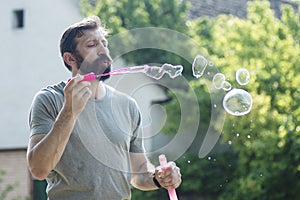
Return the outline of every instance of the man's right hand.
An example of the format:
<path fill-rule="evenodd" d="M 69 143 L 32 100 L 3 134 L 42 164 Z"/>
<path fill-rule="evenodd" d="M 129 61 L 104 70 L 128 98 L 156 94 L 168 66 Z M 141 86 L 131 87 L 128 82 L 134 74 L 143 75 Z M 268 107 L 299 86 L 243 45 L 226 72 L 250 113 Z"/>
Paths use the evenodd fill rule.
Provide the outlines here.
<path fill-rule="evenodd" d="M 70 80 L 64 89 L 65 100 L 64 107 L 67 110 L 72 113 L 72 114 L 75 120 L 80 113 L 81 113 L 90 97 L 92 96 L 92 92 L 90 88 L 88 87 L 92 84 L 88 81 L 82 81 L 84 77 L 80 75 L 75 77 Z"/>

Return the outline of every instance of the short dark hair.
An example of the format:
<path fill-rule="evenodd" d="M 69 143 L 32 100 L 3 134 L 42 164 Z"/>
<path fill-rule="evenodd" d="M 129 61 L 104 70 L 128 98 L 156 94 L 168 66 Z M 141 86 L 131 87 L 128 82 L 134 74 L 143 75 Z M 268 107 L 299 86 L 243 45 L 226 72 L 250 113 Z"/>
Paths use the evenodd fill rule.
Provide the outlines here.
<path fill-rule="evenodd" d="M 103 34 L 107 36 L 107 31 L 101 23 L 101 21 L 99 17 L 95 16 L 91 16 L 91 17 L 84 18 L 83 20 L 72 25 L 65 30 L 61 38 L 60 43 L 60 52 L 62 57 L 65 52 L 69 52 L 76 55 L 76 52 L 77 42 L 74 38 L 79 38 L 83 35 L 85 30 L 100 29 Z M 67 67 L 70 72 L 71 70 L 71 66 L 70 66 L 64 61 L 65 66 Z"/>

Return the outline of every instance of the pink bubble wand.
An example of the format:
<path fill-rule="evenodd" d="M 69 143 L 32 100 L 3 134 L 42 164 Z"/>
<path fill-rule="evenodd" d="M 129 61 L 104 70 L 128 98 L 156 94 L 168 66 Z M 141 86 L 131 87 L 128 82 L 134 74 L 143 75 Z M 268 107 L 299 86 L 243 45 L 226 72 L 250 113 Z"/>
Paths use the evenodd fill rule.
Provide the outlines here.
<path fill-rule="evenodd" d="M 168 74 L 171 78 L 174 78 L 181 75 L 181 73 L 183 70 L 183 66 L 179 65 L 174 66 L 166 63 L 162 67 L 152 66 L 145 65 L 141 66 L 128 67 L 111 71 L 107 73 L 99 74 L 90 73 L 83 75 L 84 77 L 82 81 L 92 81 L 96 79 L 97 78 L 104 76 L 111 76 L 129 74 L 139 73 L 143 73 L 150 77 L 155 79 L 157 80 L 161 78 L 164 74 Z M 68 81 L 68 83 L 71 79 L 71 77 Z"/>
<path fill-rule="evenodd" d="M 111 72 L 100 74 L 94 74 L 93 72 L 83 75 L 83 80 L 81 81 L 92 81 L 96 79 L 97 78 L 104 76 L 111 76 L 120 75 L 129 74 L 138 73 L 142 72 L 140 73 L 146 72 L 149 66 L 136 66 L 134 67 L 128 67 L 111 71 Z M 71 78 L 67 81 L 69 82 L 71 79 Z"/>
<path fill-rule="evenodd" d="M 164 171 L 166 170 L 167 160 L 165 155 L 163 154 L 159 156 L 159 162 L 162 169 Z M 172 200 L 178 200 L 177 196 L 176 191 L 175 189 L 168 189 L 169 199 Z"/>

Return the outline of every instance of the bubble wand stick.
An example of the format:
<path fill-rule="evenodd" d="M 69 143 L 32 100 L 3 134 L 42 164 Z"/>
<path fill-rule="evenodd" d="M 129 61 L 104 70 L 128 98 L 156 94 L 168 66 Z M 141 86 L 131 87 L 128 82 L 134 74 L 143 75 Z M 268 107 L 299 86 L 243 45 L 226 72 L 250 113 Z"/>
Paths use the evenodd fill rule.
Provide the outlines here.
<path fill-rule="evenodd" d="M 159 162 L 162 169 L 164 172 L 166 169 L 167 161 L 166 156 L 162 154 L 162 155 L 159 156 Z M 176 193 L 176 190 L 174 189 L 168 189 L 168 192 L 170 200 L 178 200 Z"/>

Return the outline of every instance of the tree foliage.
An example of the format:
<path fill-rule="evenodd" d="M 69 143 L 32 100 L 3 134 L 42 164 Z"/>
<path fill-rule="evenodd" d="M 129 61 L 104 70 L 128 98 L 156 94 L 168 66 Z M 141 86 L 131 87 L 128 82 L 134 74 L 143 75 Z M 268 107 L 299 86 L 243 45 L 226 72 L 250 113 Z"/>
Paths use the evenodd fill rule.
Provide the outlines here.
<path fill-rule="evenodd" d="M 234 88 L 242 88 L 249 91 L 253 99 L 253 106 L 250 114 L 240 117 L 227 115 L 226 121 L 223 130 L 221 141 L 224 149 L 220 152 L 212 152 L 209 157 L 227 157 L 223 164 L 211 168 L 212 171 L 226 167 L 226 163 L 235 163 L 234 170 L 228 173 L 224 170 L 216 177 L 214 173 L 208 177 L 202 175 L 197 179 L 204 184 L 198 183 L 199 196 L 205 193 L 208 198 L 216 199 L 297 199 L 300 194 L 297 189 L 300 185 L 300 158 L 299 154 L 300 142 L 299 109 L 300 90 L 299 25 L 299 14 L 294 12 L 291 7 L 283 6 L 281 20 L 275 17 L 268 1 L 254 1 L 249 3 L 247 20 L 227 15 L 221 15 L 215 19 L 202 18 L 192 22 L 190 27 L 191 35 L 208 49 L 210 58 L 232 84 Z M 249 84 L 245 86 L 238 85 L 235 80 L 235 72 L 240 68 L 247 68 L 251 75 L 251 79 Z M 176 108 L 172 103 L 165 108 L 172 111 Z M 191 84 L 194 90 L 200 89 L 200 84 Z M 211 188 L 207 187 L 210 183 L 206 183 L 207 179 L 211 181 Z M 223 183 L 221 190 L 216 182 Z M 201 164 L 197 163 L 201 171 L 204 160 Z M 189 187 L 190 192 L 197 192 L 193 188 Z M 217 197 L 215 197 L 217 187 L 219 189 Z M 188 173 L 184 176 L 191 178 Z M 207 103 L 207 108 L 212 107 Z M 224 180 L 229 180 L 225 184 Z"/>

